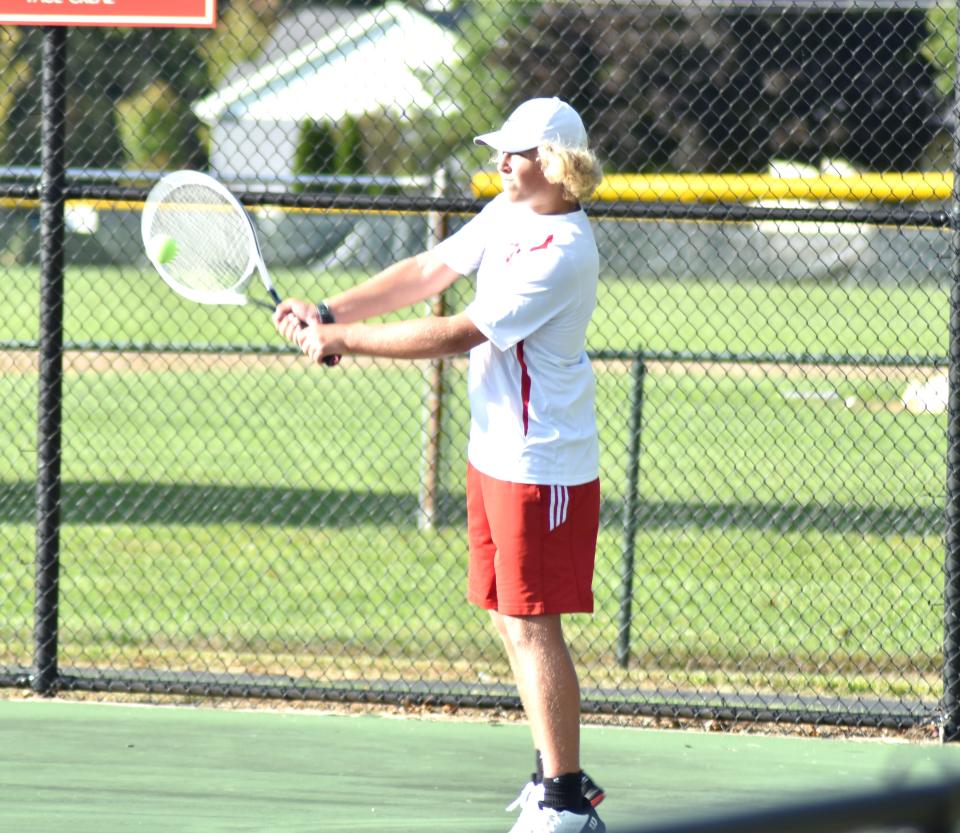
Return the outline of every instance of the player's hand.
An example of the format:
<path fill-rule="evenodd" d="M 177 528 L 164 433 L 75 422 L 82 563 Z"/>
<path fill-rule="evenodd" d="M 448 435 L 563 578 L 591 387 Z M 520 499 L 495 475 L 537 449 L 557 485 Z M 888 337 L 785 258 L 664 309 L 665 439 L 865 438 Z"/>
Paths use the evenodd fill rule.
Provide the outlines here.
<path fill-rule="evenodd" d="M 305 324 L 319 323 L 319 314 L 314 304 L 300 299 L 286 299 L 277 306 L 273 316 L 274 323 L 279 333 L 288 340 L 297 343 L 296 335 Z"/>
<path fill-rule="evenodd" d="M 323 324 L 318 321 L 312 321 L 304 327 L 298 329 L 293 339 L 299 346 L 302 352 L 315 363 L 331 366 L 337 364 L 343 351 L 343 341 L 340 335 L 343 326 L 335 324 Z"/>

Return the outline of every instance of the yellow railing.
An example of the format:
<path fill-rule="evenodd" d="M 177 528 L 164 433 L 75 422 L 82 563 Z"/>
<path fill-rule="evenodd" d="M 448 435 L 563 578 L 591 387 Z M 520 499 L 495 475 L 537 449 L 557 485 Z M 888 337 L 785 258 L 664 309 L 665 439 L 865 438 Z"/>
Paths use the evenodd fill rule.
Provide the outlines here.
<path fill-rule="evenodd" d="M 738 203 L 776 200 L 917 202 L 924 201 L 941 201 L 950 199 L 953 179 L 952 173 L 911 173 L 867 173 L 848 175 L 831 175 L 783 177 L 763 174 L 613 174 L 604 178 L 595 194 L 595 199 L 605 201 L 682 202 L 695 203 L 729 202 Z M 498 173 L 477 173 L 472 179 L 473 194 L 479 198 L 492 197 L 501 191 Z"/>

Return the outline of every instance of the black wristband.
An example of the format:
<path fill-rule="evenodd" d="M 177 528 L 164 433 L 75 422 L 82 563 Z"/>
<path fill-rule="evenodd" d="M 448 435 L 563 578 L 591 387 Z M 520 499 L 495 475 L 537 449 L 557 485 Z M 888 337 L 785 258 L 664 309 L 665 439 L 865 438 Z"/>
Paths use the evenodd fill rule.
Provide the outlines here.
<path fill-rule="evenodd" d="M 331 324 L 335 323 L 335 318 L 333 314 L 325 303 L 322 301 L 316 304 L 316 308 L 321 321 L 324 324 Z"/>

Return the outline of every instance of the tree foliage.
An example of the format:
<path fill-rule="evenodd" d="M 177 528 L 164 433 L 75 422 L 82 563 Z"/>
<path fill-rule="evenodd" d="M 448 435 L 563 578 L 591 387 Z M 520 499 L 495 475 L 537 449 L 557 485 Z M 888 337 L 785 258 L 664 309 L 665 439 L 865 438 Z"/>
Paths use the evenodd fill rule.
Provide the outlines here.
<path fill-rule="evenodd" d="M 186 100 L 167 81 L 159 80 L 119 101 L 116 106 L 116 114 L 118 133 L 127 159 L 143 169 L 195 168 L 203 165 L 205 155 L 200 138 L 200 123 L 191 111 Z"/>
<path fill-rule="evenodd" d="M 454 155 L 467 167 L 488 163 L 488 151 L 471 145 L 470 136 L 498 125 L 513 106 L 532 95 L 561 95 L 582 112 L 608 168 L 623 170 L 758 170 L 777 157 L 816 163 L 824 156 L 841 156 L 868 170 L 913 168 L 931 137 L 953 86 L 956 14 L 953 0 L 942 0 L 928 12 L 912 9 L 849 11 L 781 6 L 770 14 L 712 4 L 682 10 L 662 4 L 477 1 L 452 7 L 461 61 L 428 77 L 439 112 L 407 113 L 403 119 L 366 114 L 351 127 L 363 135 L 350 143 L 371 171 L 393 173 L 432 170 Z M 71 28 L 68 40 L 68 165 L 150 168 L 203 164 L 203 130 L 189 105 L 213 91 L 234 67 L 254 60 L 280 17 L 309 0 L 223 0 L 215 30 Z M 40 163 L 41 29 L 0 28 L 0 160 L 10 165 Z M 373 7 L 381 4 L 363 0 L 347 5 Z"/>
<path fill-rule="evenodd" d="M 908 169 L 914 167 L 935 132 L 940 104 L 935 87 L 935 68 L 924 51 L 928 25 L 923 10 L 850 11 L 783 6 L 763 15 L 754 9 L 721 8 L 707 4 L 700 11 L 649 5 L 557 3 L 543 5 L 519 35 L 503 45 L 497 55 L 520 82 L 516 98 L 557 93 L 581 109 L 609 166 L 621 170 L 724 171 L 761 170 L 776 157 L 817 164 L 825 157 L 842 157 L 866 169 Z"/>
<path fill-rule="evenodd" d="M 29 56 L 22 48 L 26 30 L 16 27 L 0 28 L 0 162 L 11 163 L 14 157 L 12 152 L 15 145 L 13 138 L 13 115 L 19 102 L 26 96 L 33 74 L 33 69 Z"/>
<path fill-rule="evenodd" d="M 489 149 L 475 148 L 470 140 L 472 136 L 500 125 L 513 99 L 517 81 L 498 55 L 503 44 L 531 20 L 540 4 L 519 0 L 504 0 L 500 2 L 472 3 L 466 8 L 470 13 L 459 16 L 457 52 L 460 59 L 455 66 L 441 68 L 436 72 L 434 81 L 439 100 L 449 99 L 449 108 L 443 121 L 438 127 L 434 150 L 441 151 L 436 163 L 455 155 L 467 166 L 485 164 L 489 159 Z"/>
<path fill-rule="evenodd" d="M 256 57 L 277 21 L 282 5 L 281 0 L 232 0 L 230 4 L 220 7 L 217 27 L 204 38 L 200 45 L 206 69 L 208 83 L 214 87 L 225 78 L 232 68 Z"/>
<path fill-rule="evenodd" d="M 939 2 L 928 11 L 927 22 L 928 35 L 924 46 L 924 55 L 935 68 L 937 88 L 941 95 L 948 96 L 952 93 L 956 74 L 957 50 L 957 3 L 953 0 L 939 0 Z"/>
<path fill-rule="evenodd" d="M 66 150 L 68 166 L 153 168 L 194 166 L 203 163 L 203 127 L 192 114 L 189 104 L 210 92 L 229 69 L 256 54 L 263 37 L 275 21 L 281 0 L 235 0 L 220 7 L 221 16 L 216 29 L 70 28 L 67 43 L 67 114 L 69 139 Z M 6 164 L 39 165 L 42 88 L 41 33 L 40 29 L 0 28 L 0 132 L 0 157 Z"/>

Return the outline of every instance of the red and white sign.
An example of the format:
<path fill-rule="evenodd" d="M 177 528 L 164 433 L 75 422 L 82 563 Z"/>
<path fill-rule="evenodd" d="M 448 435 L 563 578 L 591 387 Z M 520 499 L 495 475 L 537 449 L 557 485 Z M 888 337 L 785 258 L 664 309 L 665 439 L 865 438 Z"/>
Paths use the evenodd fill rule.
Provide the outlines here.
<path fill-rule="evenodd" d="M 216 0 L 0 0 L 0 25 L 147 27 L 163 28 L 175 27 L 213 28 L 216 22 Z"/>

